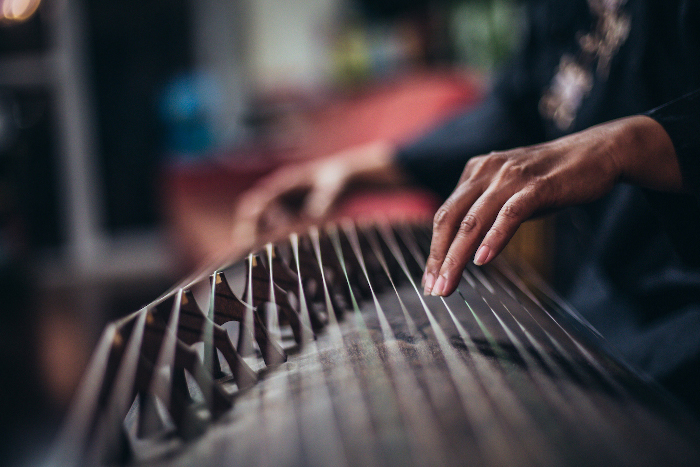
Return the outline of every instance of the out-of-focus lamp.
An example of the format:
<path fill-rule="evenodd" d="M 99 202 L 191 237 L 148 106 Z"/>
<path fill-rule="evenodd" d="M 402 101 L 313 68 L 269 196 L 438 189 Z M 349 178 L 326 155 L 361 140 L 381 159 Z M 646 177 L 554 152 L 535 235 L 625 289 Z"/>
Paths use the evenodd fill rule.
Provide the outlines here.
<path fill-rule="evenodd" d="M 21 22 L 30 18 L 37 10 L 42 0 L 0 0 L 0 21 L 5 22 Z"/>

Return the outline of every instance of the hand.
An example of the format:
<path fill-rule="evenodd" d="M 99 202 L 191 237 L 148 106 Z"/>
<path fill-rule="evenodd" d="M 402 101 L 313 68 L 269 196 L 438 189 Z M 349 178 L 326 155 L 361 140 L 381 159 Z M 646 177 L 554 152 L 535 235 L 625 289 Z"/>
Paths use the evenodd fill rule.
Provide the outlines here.
<path fill-rule="evenodd" d="M 610 191 L 616 182 L 625 181 L 663 191 L 679 191 L 683 188 L 680 170 L 672 143 L 662 126 L 649 117 L 635 116 L 614 121 L 546 143 L 472 158 L 466 166 L 455 190 L 435 215 L 432 242 L 423 280 L 425 294 L 448 296 L 455 290 L 468 260 L 474 255 L 475 265 L 486 264 L 502 251 L 521 223 L 533 216 L 567 206 L 594 201 Z"/>
<path fill-rule="evenodd" d="M 347 150 L 325 158 L 284 166 L 265 177 L 240 197 L 234 210 L 234 237 L 252 240 L 263 234 L 284 229 L 304 221 L 317 221 L 326 217 L 339 197 L 352 182 L 363 181 L 385 184 L 397 184 L 403 182 L 403 177 L 393 163 L 394 147 L 384 142 L 376 142 Z"/>

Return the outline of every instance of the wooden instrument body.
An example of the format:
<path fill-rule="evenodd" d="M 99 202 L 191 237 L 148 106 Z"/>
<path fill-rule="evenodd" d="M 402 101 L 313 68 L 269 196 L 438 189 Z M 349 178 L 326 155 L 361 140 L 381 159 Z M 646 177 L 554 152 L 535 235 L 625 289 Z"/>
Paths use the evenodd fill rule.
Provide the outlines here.
<path fill-rule="evenodd" d="M 242 261 L 217 267 L 181 285 L 129 317 L 107 328 L 49 465 L 133 463 L 152 465 L 587 465 L 700 465 L 700 430 L 697 422 L 658 388 L 616 360 L 596 333 L 531 274 L 516 274 L 514 268 L 501 262 L 485 268 L 467 267 L 458 291 L 449 298 L 423 297 L 419 282 L 430 237 L 425 225 L 344 224 L 293 236 Z"/>

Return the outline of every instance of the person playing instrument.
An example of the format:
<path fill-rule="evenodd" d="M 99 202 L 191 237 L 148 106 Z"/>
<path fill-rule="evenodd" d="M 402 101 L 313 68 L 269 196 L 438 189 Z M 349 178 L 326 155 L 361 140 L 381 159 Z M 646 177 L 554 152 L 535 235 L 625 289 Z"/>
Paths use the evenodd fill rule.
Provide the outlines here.
<path fill-rule="evenodd" d="M 633 365 L 652 376 L 700 411 L 700 204 L 700 1 L 689 0 L 534 0 L 527 4 L 530 26 L 521 51 L 500 74 L 489 96 L 479 105 L 443 124 L 422 139 L 402 147 L 377 142 L 314 161 L 280 168 L 240 198 L 234 224 L 256 226 L 271 223 L 285 193 L 302 188 L 309 191 L 299 216 L 320 219 L 328 213 L 338 195 L 355 180 L 373 180 L 388 184 L 420 183 L 447 199 L 435 215 L 431 248 L 423 279 L 426 294 L 447 296 L 457 288 L 465 263 L 486 264 L 499 254 L 522 222 L 536 215 L 579 204 L 561 215 L 556 231 L 565 247 L 559 259 L 559 287 L 566 297 Z"/>

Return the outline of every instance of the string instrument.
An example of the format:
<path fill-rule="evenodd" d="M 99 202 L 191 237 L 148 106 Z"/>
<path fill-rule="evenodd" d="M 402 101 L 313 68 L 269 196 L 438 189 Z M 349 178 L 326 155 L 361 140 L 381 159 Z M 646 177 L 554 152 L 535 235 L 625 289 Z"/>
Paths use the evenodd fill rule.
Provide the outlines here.
<path fill-rule="evenodd" d="M 446 298 L 423 296 L 420 282 L 430 241 L 430 229 L 422 223 L 358 224 L 349 221 L 293 235 L 236 261 L 225 262 L 183 282 L 140 310 L 107 326 L 92 358 L 72 408 L 46 465 L 290 466 L 383 465 L 409 466 L 700 465 L 700 432 L 698 423 L 660 388 L 620 362 L 598 334 L 531 272 L 500 260 L 485 267 L 467 266 L 457 292 Z"/>

